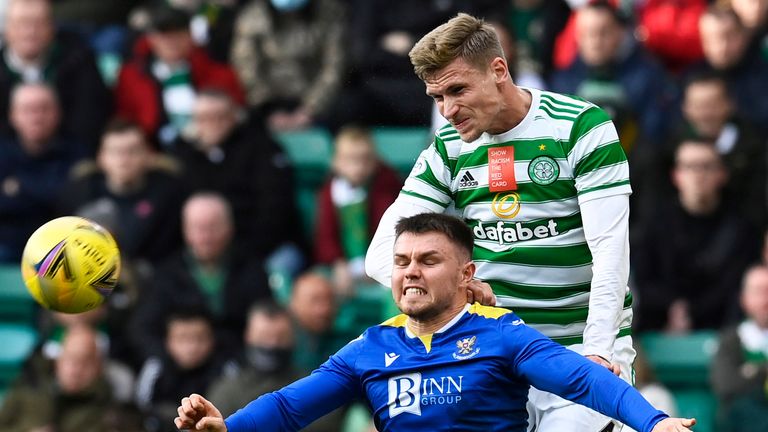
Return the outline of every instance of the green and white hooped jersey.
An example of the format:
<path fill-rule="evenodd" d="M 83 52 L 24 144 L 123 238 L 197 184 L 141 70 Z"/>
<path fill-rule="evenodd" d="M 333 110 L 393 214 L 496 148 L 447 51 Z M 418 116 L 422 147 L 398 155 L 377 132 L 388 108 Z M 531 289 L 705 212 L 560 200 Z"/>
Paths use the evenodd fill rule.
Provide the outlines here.
<path fill-rule="evenodd" d="M 472 228 L 475 240 L 474 260 L 477 266 L 477 277 L 492 286 L 501 306 L 509 308 L 542 333 L 565 345 L 581 343 L 587 317 L 592 273 L 592 258 L 583 232 L 579 202 L 605 196 L 631 193 L 627 160 L 614 126 L 606 113 L 594 104 L 559 94 L 526 88 L 532 95 L 532 104 L 528 114 L 518 126 L 500 135 L 484 134 L 472 143 L 464 143 L 450 124 L 438 130 L 433 144 L 420 155 L 401 192 L 401 199 L 429 202 L 458 213 Z M 631 322 L 631 296 L 627 290 L 618 336 L 628 335 Z"/>

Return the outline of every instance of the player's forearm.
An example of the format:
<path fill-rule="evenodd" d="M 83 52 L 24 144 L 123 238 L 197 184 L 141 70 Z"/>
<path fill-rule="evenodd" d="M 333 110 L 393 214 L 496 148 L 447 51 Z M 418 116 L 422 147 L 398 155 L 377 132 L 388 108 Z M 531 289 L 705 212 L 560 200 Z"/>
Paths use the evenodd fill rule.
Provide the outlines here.
<path fill-rule="evenodd" d="M 277 393 L 269 393 L 258 398 L 250 403 L 227 418 L 225 422 L 228 432 L 280 432 L 298 430 L 296 427 L 291 428 L 280 407 L 281 403 Z"/>
<path fill-rule="evenodd" d="M 596 354 L 610 361 L 626 294 L 629 271 L 629 253 L 628 230 L 629 204 L 628 195 L 615 195 L 581 203 L 581 209 L 585 235 L 593 257 L 593 274 L 587 323 L 584 335 L 584 354 Z"/>

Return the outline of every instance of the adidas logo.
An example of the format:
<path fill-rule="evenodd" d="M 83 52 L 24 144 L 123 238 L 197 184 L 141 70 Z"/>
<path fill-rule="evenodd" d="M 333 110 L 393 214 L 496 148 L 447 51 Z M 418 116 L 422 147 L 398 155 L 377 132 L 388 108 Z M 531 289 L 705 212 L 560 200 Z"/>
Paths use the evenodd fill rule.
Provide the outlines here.
<path fill-rule="evenodd" d="M 469 171 L 465 171 L 464 175 L 461 178 L 459 182 L 459 188 L 465 188 L 478 186 L 479 183 L 475 179 Z"/>

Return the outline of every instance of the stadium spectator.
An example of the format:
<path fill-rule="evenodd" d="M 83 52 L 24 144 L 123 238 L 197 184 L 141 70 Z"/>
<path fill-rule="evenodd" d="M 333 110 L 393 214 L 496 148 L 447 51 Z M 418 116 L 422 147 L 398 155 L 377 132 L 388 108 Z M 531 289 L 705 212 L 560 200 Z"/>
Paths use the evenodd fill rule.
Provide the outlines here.
<path fill-rule="evenodd" d="M 423 84 L 414 76 L 408 58 L 408 53 L 418 39 L 440 23 L 461 11 L 475 11 L 488 8 L 487 2 L 456 0 L 417 3 L 409 0 L 372 0 L 351 2 L 349 33 L 355 36 L 348 38 L 349 66 L 349 75 L 331 114 L 331 125 L 334 130 L 351 123 L 358 123 L 370 126 L 377 125 L 429 125 L 432 107 L 430 99 L 424 96 Z M 497 8 L 499 2 L 493 2 Z"/>
<path fill-rule="evenodd" d="M 224 367 L 223 359 L 218 355 L 212 320 L 206 313 L 198 310 L 171 310 L 166 313 L 165 340 L 165 349 L 162 355 L 149 358 L 144 364 L 138 377 L 136 393 L 136 403 L 145 415 L 145 427 L 149 432 L 174 431 L 172 423 L 177 414 L 175 409 L 181 397 L 192 392 L 205 392 L 215 378 L 221 374 Z"/>
<path fill-rule="evenodd" d="M 61 214 L 92 213 L 99 211 L 109 220 L 107 224 L 119 245 L 122 257 L 132 261 L 143 260 L 149 263 L 155 263 L 167 257 L 181 246 L 180 213 L 182 201 L 181 186 L 177 178 L 159 163 L 141 128 L 137 124 L 116 119 L 108 125 L 102 137 L 95 164 L 81 165 L 65 188 L 59 201 Z"/>
<path fill-rule="evenodd" d="M 764 78 L 768 73 L 768 60 L 749 50 L 749 32 L 733 10 L 714 5 L 708 8 L 699 21 L 699 26 L 704 54 L 704 63 L 692 66 L 691 71 L 712 70 L 721 73 L 728 84 L 730 92 L 736 104 L 736 111 L 743 117 L 760 125 L 768 123 L 768 83 Z"/>
<path fill-rule="evenodd" d="M 576 35 L 578 55 L 575 61 L 565 69 L 554 72 L 550 80 L 550 89 L 557 92 L 577 95 L 598 105 L 609 113 L 616 125 L 622 145 L 630 156 L 635 145 L 652 144 L 664 137 L 669 108 L 670 82 L 666 78 L 666 70 L 633 39 L 624 15 L 607 2 L 600 1 L 589 4 L 578 10 L 576 17 Z"/>
<path fill-rule="evenodd" d="M 92 52 L 76 35 L 55 29 L 49 0 L 11 0 L 8 5 L 4 33 L 4 43 L 0 51 L 0 120 L 0 129 L 7 129 L 9 124 L 5 121 L 9 108 L 11 90 L 16 84 L 43 82 L 50 84 L 55 89 L 62 111 L 62 132 L 75 138 L 91 149 L 95 149 L 102 129 L 111 112 L 111 98 L 102 80 Z"/>
<path fill-rule="evenodd" d="M 152 9 L 148 30 L 135 44 L 133 54 L 120 70 L 116 87 L 116 106 L 118 115 L 136 122 L 141 125 L 147 135 L 162 145 L 170 144 L 188 124 L 192 116 L 195 94 L 202 88 L 218 88 L 226 92 L 239 104 L 244 101 L 244 96 L 234 71 L 228 65 L 213 61 L 203 48 L 195 45 L 189 30 L 189 17 L 185 12 L 165 6 L 159 6 Z"/>
<path fill-rule="evenodd" d="M 684 89 L 682 109 L 683 113 L 682 130 L 678 130 L 678 137 L 696 137 L 714 142 L 730 174 L 727 194 L 741 197 L 738 204 L 742 213 L 747 216 L 754 226 L 763 229 L 766 222 L 766 190 L 768 179 L 766 152 L 768 141 L 765 131 L 760 129 L 737 113 L 734 100 L 729 93 L 727 83 L 717 75 L 704 73 L 690 78 Z"/>
<path fill-rule="evenodd" d="M 766 394 L 765 384 L 768 379 L 768 267 L 762 264 L 749 268 L 744 275 L 741 293 L 741 307 L 747 318 L 737 325 L 728 327 L 721 332 L 717 351 L 710 369 L 712 386 L 719 399 L 719 407 L 723 426 L 720 430 L 739 432 L 768 432 L 768 398 Z"/>
<path fill-rule="evenodd" d="M 96 331 L 86 326 L 76 326 L 69 330 L 63 340 L 60 353 L 52 364 L 47 362 L 38 369 L 28 370 L 8 394 L 0 410 L 0 429 L 10 432 L 46 431 L 69 432 L 102 432 L 106 430 L 133 432 L 141 430 L 141 420 L 131 405 L 121 404 L 114 399 L 111 387 L 104 374 L 104 356 L 98 346 Z"/>
<path fill-rule="evenodd" d="M 333 267 L 333 284 L 341 295 L 348 296 L 353 294 L 356 282 L 368 280 L 364 267 L 365 252 L 383 213 L 396 198 L 403 184 L 394 170 L 379 160 L 373 138 L 368 130 L 348 125 L 336 135 L 331 178 L 322 186 L 317 199 L 318 212 L 315 239 L 315 256 L 318 263 Z"/>
<path fill-rule="evenodd" d="M 344 56 L 343 37 L 345 18 L 343 4 L 337 0 L 303 0 L 288 2 L 278 2 L 266 0 L 252 0 L 245 5 L 236 22 L 230 58 L 246 91 L 248 104 L 254 111 L 260 120 L 265 119 L 271 130 L 279 131 L 306 128 L 325 116 L 325 112 L 333 103 L 342 78 Z"/>
<path fill-rule="evenodd" d="M 640 232 L 632 246 L 637 298 L 637 327 L 642 330 L 664 330 L 672 332 L 684 332 L 700 329 L 716 329 L 736 319 L 738 282 L 748 264 L 759 257 L 758 235 L 749 225 L 723 192 L 728 180 L 728 172 L 717 149 L 711 142 L 687 140 L 681 142 L 675 152 L 675 163 L 672 173 L 672 182 L 677 192 L 677 196 L 660 199 L 654 212 L 641 221 Z"/>
<path fill-rule="evenodd" d="M 234 242 L 231 210 L 226 199 L 216 193 L 198 193 L 191 196 L 185 203 L 182 210 L 182 227 L 185 247 L 160 264 L 155 270 L 152 282 L 141 299 L 133 320 L 132 336 L 136 349 L 146 357 L 162 354 L 163 340 L 162 328 L 168 311 L 195 308 L 204 309 L 212 316 L 219 350 L 229 356 L 241 349 L 243 332 L 249 306 L 256 301 L 272 297 L 261 262 Z"/>
<path fill-rule="evenodd" d="M 217 90 L 202 90 L 197 97 L 193 109 L 191 126 L 174 144 L 168 151 L 181 163 L 183 182 L 190 191 L 215 191 L 225 196 L 232 206 L 236 236 L 256 254 L 265 258 L 282 246 L 291 249 L 291 245 L 302 244 L 303 237 L 295 206 L 293 172 L 287 157 L 265 129 L 243 117 L 242 111 L 228 94 Z M 301 265 L 294 262 L 293 268 L 297 269 Z"/>
<path fill-rule="evenodd" d="M 289 303 L 289 309 L 294 322 L 295 350 L 293 358 L 294 364 L 298 370 L 304 373 L 308 373 L 328 359 L 328 357 L 345 344 L 349 340 L 344 340 L 342 335 L 337 334 L 334 327 L 337 311 L 334 288 L 329 279 L 318 273 L 305 273 L 297 278 L 294 283 Z"/>
<path fill-rule="evenodd" d="M 18 263 L 27 239 L 37 228 L 55 216 L 55 206 L 60 192 L 68 177 L 71 167 L 85 155 L 80 144 L 60 135 L 61 109 L 53 89 L 45 83 L 32 84 L 21 84 L 12 91 L 9 119 L 14 134 L 0 137 L 0 212 L 3 216 L 0 225 L 0 261 Z"/>
<path fill-rule="evenodd" d="M 472 230 L 460 219 L 441 214 L 426 213 L 403 219 L 398 223 L 392 277 L 392 294 L 403 314 L 369 330 L 348 344 L 308 377 L 278 391 L 261 397 L 225 420 L 217 408 L 197 393 L 182 399 L 175 422 L 177 427 L 216 432 L 245 432 L 262 425 L 269 431 L 298 429 L 333 408 L 355 399 L 363 399 L 373 414 L 377 428 L 384 430 L 446 430 L 479 431 L 491 430 L 525 431 L 528 423 L 525 407 L 531 385 L 555 392 L 618 419 L 643 432 L 684 432 L 697 422 L 692 419 L 670 418 L 650 405 L 636 390 L 604 368 L 554 342 L 527 326 L 510 310 L 467 304 L 466 285 L 471 282 L 476 268 L 471 259 L 473 244 Z M 565 417 L 562 427 L 546 430 L 573 431 L 567 425 L 573 420 Z"/>
<path fill-rule="evenodd" d="M 677 74 L 692 64 L 700 61 L 703 57 L 698 22 L 708 3 L 708 0 L 647 0 L 642 2 L 632 2 L 631 6 L 635 8 L 637 25 L 635 31 L 637 37 L 649 51 L 658 57 L 670 71 Z M 618 1 L 619 4 L 627 5 L 629 2 Z"/>
<path fill-rule="evenodd" d="M 250 309 L 245 335 L 245 350 L 239 362 L 239 369 L 236 373 L 217 379 L 211 386 L 208 393 L 225 416 L 230 415 L 252 400 L 262 395 L 279 389 L 304 376 L 292 364 L 292 355 L 295 344 L 290 312 L 273 302 L 269 301 L 255 303 Z M 338 410 L 323 417 L 302 430 L 309 432 L 338 432 L 343 416 L 343 410 Z"/>
<path fill-rule="evenodd" d="M 720 2 L 730 6 L 739 17 L 750 34 L 749 51 L 755 55 L 762 55 L 764 59 L 768 59 L 768 0 L 720 0 Z"/>

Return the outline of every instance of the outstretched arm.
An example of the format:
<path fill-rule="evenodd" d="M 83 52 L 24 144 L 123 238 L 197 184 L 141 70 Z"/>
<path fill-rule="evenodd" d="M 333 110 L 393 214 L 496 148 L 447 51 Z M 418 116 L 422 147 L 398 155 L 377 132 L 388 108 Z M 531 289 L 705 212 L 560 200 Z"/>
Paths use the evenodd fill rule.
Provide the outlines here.
<path fill-rule="evenodd" d="M 641 432 L 659 432 L 686 431 L 690 420 L 672 419 L 662 422 L 669 417 L 649 404 L 634 388 L 614 375 L 605 368 L 562 346 L 553 342 L 535 330 L 522 324 L 516 325 L 506 322 L 504 342 L 510 344 L 509 350 L 513 357 L 511 368 L 513 372 L 526 378 L 532 385 L 541 390 L 553 393 L 564 398 L 586 406 L 620 421 Z"/>

